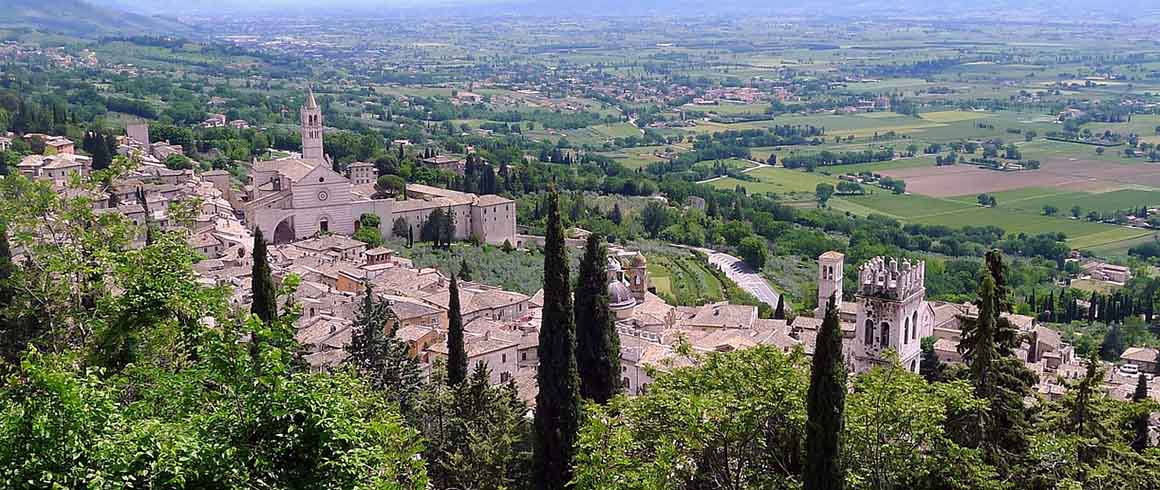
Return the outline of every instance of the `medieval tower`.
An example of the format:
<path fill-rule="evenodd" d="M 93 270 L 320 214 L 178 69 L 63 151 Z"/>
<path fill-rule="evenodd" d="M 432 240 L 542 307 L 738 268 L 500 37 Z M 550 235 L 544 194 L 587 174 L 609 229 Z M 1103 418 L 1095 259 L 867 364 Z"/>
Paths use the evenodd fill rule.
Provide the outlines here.
<path fill-rule="evenodd" d="M 629 268 L 627 272 L 629 283 L 629 288 L 637 302 L 643 302 L 649 287 L 649 277 L 647 269 L 647 261 L 642 253 L 637 253 L 631 258 Z"/>
<path fill-rule="evenodd" d="M 857 315 L 857 332 L 854 342 L 857 370 L 863 371 L 871 367 L 888 361 L 885 353 L 889 350 L 896 352 L 902 367 L 918 373 L 921 339 L 932 334 L 932 321 L 926 311 L 924 279 L 925 275 L 925 264 L 921 260 L 913 263 L 905 259 L 901 262 L 893 258 L 875 257 L 860 267 L 858 272 Z"/>
<path fill-rule="evenodd" d="M 844 255 L 835 251 L 827 251 L 818 258 L 819 266 L 817 307 L 815 311 L 815 317 L 823 320 L 829 299 L 833 294 L 835 301 L 835 306 L 840 312 L 843 301 L 843 283 Z"/>
<path fill-rule="evenodd" d="M 323 144 L 323 121 L 322 112 L 311 89 L 308 94 L 306 102 L 300 110 L 301 122 L 302 160 L 317 164 L 325 163 Z"/>

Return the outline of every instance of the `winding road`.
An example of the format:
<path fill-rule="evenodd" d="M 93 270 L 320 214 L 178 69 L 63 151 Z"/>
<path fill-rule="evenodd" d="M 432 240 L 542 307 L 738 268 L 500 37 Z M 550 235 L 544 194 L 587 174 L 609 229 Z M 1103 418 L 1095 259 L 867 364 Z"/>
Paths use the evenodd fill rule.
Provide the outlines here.
<path fill-rule="evenodd" d="M 682 247 L 705 254 L 710 264 L 724 272 L 728 278 L 736 283 L 743 289 L 753 295 L 760 301 L 768 305 L 772 308 L 776 308 L 780 296 L 763 277 L 741 259 L 728 254 L 705 248 L 687 247 Z"/>

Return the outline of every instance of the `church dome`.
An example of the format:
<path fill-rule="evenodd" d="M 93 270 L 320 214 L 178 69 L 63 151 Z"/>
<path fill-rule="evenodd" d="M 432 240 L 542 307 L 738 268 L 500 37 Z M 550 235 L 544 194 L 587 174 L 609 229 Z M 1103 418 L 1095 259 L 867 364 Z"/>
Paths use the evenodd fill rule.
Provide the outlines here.
<path fill-rule="evenodd" d="M 646 267 L 647 263 L 645 256 L 642 253 L 638 253 L 632 257 L 631 264 L 632 268 L 642 268 Z"/>
<path fill-rule="evenodd" d="M 607 289 L 609 296 L 609 307 L 614 310 L 619 310 L 629 308 L 636 305 L 636 301 L 632 293 L 624 283 L 618 280 L 613 280 L 608 283 Z"/>

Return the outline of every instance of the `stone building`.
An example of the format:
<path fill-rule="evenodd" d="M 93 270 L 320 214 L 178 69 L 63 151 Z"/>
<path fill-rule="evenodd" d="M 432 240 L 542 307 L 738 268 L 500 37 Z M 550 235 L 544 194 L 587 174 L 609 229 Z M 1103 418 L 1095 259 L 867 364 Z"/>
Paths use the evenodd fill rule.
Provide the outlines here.
<path fill-rule="evenodd" d="M 933 334 L 936 315 L 932 305 L 925 300 L 925 263 L 921 261 L 913 263 L 906 259 L 876 257 L 859 267 L 856 300 L 853 310 L 854 336 L 846 342 L 854 359 L 848 359 L 854 371 L 861 372 L 888 361 L 886 354 L 890 350 L 896 353 L 902 366 L 910 371 L 918 372 L 921 353 L 921 339 Z M 842 303 L 844 255 L 831 251 L 819 256 L 819 298 L 818 319 L 824 315 L 824 305 L 832 293 L 845 318 L 849 305 Z"/>
<path fill-rule="evenodd" d="M 455 239 L 476 238 L 490 244 L 516 243 L 516 208 L 513 200 L 494 195 L 477 195 L 420 185 L 408 185 L 405 200 L 373 199 L 374 167 L 368 164 L 356 164 L 349 178 L 334 171 L 323 151 L 323 123 L 321 111 L 311 93 L 302 109 L 302 135 L 303 145 L 301 157 L 255 162 L 241 196 L 246 223 L 259 229 L 276 243 L 285 243 L 325 233 L 351 235 L 357 230 L 360 217 L 366 213 L 380 216 L 380 233 L 389 237 L 396 220 L 401 219 L 417 235 L 435 208 L 451 212 L 455 223 Z"/>

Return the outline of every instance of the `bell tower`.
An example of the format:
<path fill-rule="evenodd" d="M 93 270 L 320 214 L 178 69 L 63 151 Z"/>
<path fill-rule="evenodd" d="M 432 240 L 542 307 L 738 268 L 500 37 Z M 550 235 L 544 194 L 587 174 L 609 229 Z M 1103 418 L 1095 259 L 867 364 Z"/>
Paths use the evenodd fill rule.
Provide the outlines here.
<path fill-rule="evenodd" d="M 649 284 L 649 278 L 647 268 L 647 262 L 643 253 L 638 252 L 631 259 L 628 272 L 629 288 L 638 302 L 643 301 L 648 290 Z"/>
<path fill-rule="evenodd" d="M 310 88 L 306 102 L 300 111 L 301 121 L 302 159 L 317 164 L 325 163 L 323 144 L 323 121 L 322 112 L 316 101 L 313 92 Z"/>
<path fill-rule="evenodd" d="M 815 311 L 815 317 L 823 320 L 828 302 L 831 295 L 835 297 L 835 305 L 840 311 L 843 300 L 843 282 L 844 254 L 834 251 L 828 251 L 819 256 L 818 261 L 819 266 L 817 307 Z"/>

